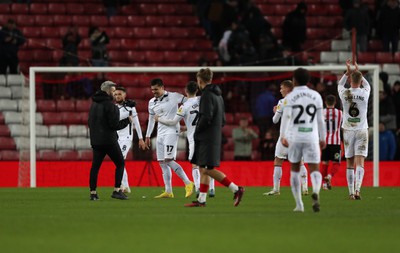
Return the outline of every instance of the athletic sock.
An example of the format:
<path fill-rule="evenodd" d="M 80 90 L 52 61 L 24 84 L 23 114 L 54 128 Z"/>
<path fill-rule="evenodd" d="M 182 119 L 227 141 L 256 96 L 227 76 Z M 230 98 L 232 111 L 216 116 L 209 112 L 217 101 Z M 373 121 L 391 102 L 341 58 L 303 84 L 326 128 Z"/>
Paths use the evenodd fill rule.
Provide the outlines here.
<path fill-rule="evenodd" d="M 215 192 L 215 180 L 214 179 L 210 177 L 209 190 L 214 190 Z"/>
<path fill-rule="evenodd" d="M 174 161 L 169 161 L 167 164 L 178 176 L 179 177 L 181 178 L 185 185 L 190 184 L 191 182 L 187 176 L 183 169 L 179 164 Z"/>
<path fill-rule="evenodd" d="M 307 169 L 304 165 L 304 164 L 300 166 L 300 177 L 302 189 L 303 191 L 308 190 L 308 173 Z"/>
<path fill-rule="evenodd" d="M 352 168 L 347 168 L 346 172 L 346 176 L 348 185 L 349 193 L 350 195 L 354 195 L 354 169 Z"/>
<path fill-rule="evenodd" d="M 204 203 L 206 202 L 207 193 L 208 191 L 209 185 L 205 184 L 200 184 L 200 193 L 198 199 L 199 202 Z"/>
<path fill-rule="evenodd" d="M 362 183 L 364 175 L 364 168 L 360 166 L 358 166 L 356 167 L 355 176 L 355 190 L 360 192 L 360 190 Z"/>
<path fill-rule="evenodd" d="M 227 187 L 234 193 L 237 191 L 238 191 L 238 186 L 232 182 L 226 177 L 220 182 L 220 183 Z"/>
<path fill-rule="evenodd" d="M 126 170 L 126 168 L 124 168 L 123 179 L 122 177 L 121 187 L 129 187 L 128 176 Z"/>
<path fill-rule="evenodd" d="M 282 167 L 280 166 L 274 166 L 273 183 L 273 189 L 278 192 L 280 191 L 280 182 L 282 175 Z"/>
<path fill-rule="evenodd" d="M 162 170 L 163 182 L 164 180 L 165 188 L 165 192 L 170 193 L 172 193 L 172 182 L 171 184 L 172 173 L 170 168 L 166 163 L 162 162 L 159 163 Z"/>
<path fill-rule="evenodd" d="M 192 170 L 192 174 L 195 186 L 196 191 L 198 191 L 200 186 L 200 172 L 198 167 L 193 167 Z"/>
<path fill-rule="evenodd" d="M 301 198 L 301 190 L 300 177 L 300 173 L 298 172 L 291 171 L 290 177 L 290 181 L 292 192 L 293 195 L 296 203 L 296 207 L 302 207 L 304 206 Z"/>
<path fill-rule="evenodd" d="M 318 171 L 313 171 L 310 175 L 312 184 L 313 192 L 314 193 L 319 194 L 321 188 L 322 180 L 322 176 L 320 172 Z"/>

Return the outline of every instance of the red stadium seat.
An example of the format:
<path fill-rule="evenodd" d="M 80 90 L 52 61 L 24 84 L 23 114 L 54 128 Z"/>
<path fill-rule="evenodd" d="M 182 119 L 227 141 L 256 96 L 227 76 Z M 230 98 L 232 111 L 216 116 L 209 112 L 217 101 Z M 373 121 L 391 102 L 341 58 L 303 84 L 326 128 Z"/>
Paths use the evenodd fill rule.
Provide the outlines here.
<path fill-rule="evenodd" d="M 182 16 L 175 16 L 169 15 L 164 17 L 164 25 L 167 27 L 171 27 L 184 25 L 183 23 Z"/>
<path fill-rule="evenodd" d="M 140 38 L 152 38 L 152 28 L 142 27 L 136 27 L 134 28 L 133 29 L 133 35 L 134 37 L 139 39 Z M 130 29 L 132 30 L 131 27 Z"/>
<path fill-rule="evenodd" d="M 10 137 L 0 137 L 0 150 L 14 150 L 16 149 L 16 145 L 14 139 Z"/>
<path fill-rule="evenodd" d="M 123 38 L 127 39 L 128 38 L 132 38 L 134 33 L 132 28 L 128 27 L 116 27 L 114 33 L 114 37 L 117 38 Z"/>
<path fill-rule="evenodd" d="M 161 15 L 174 15 L 176 13 L 176 9 L 174 4 L 158 4 L 157 9 L 158 7 L 158 14 Z M 177 7 L 179 8 L 182 6 Z"/>
<path fill-rule="evenodd" d="M 130 50 L 137 49 L 139 45 L 139 41 L 135 39 L 121 39 L 121 46 L 120 44 L 121 49 L 126 50 Z"/>
<path fill-rule="evenodd" d="M 6 22 L 8 18 L 8 17 L 5 16 L 11 13 L 10 8 L 11 10 L 10 4 L 4 3 L 0 6 L 2 6 L 2 8 L 0 8 L 0 14 L 3 14 L 1 15 L 0 16 L 1 17 L 5 18 L 3 19 L 5 20 L 1 19 L 1 21 L 5 21 L 0 23 L 1 24 L 7 23 Z"/>
<path fill-rule="evenodd" d="M 126 26 L 128 21 L 126 17 L 124 16 L 114 16 L 110 17 L 109 21 L 109 25 L 112 27 L 117 26 Z"/>
<path fill-rule="evenodd" d="M 20 61 L 29 62 L 33 61 L 33 59 L 32 54 L 30 50 L 19 50 L 18 52 L 18 56 Z"/>
<path fill-rule="evenodd" d="M 400 64 L 400 52 L 396 52 L 394 55 L 394 63 Z"/>
<path fill-rule="evenodd" d="M 78 151 L 80 160 L 87 161 L 91 161 L 93 157 L 93 151 L 91 150 L 80 150 Z"/>
<path fill-rule="evenodd" d="M 147 62 L 156 63 L 160 63 L 164 61 L 164 54 L 162 52 L 156 51 L 147 51 L 143 53 L 145 53 L 145 57 Z"/>
<path fill-rule="evenodd" d="M 125 51 L 121 51 L 111 50 L 108 52 L 109 60 L 112 61 L 123 62 L 127 62 L 127 58 L 128 59 Z"/>
<path fill-rule="evenodd" d="M 146 26 L 145 18 L 142 17 L 144 16 L 133 16 L 131 15 L 126 17 L 128 21 L 127 24 L 127 25 L 131 27 L 142 27 Z"/>
<path fill-rule="evenodd" d="M 158 50 L 159 46 L 158 40 L 146 39 L 142 39 L 138 41 L 138 49 L 145 50 Z"/>
<path fill-rule="evenodd" d="M 90 25 L 93 26 L 103 27 L 108 26 L 109 22 L 108 18 L 106 16 L 102 15 L 92 15 L 94 16 L 90 16 Z"/>
<path fill-rule="evenodd" d="M 17 15 L 15 18 L 16 22 L 18 26 L 34 26 L 35 24 L 35 16 L 31 15 Z M 7 20 L 5 20 L 5 21 L 0 24 L 2 24 L 6 23 Z M 7 17 L 4 15 L 0 15 L 2 17 Z"/>
<path fill-rule="evenodd" d="M 182 54 L 178 51 L 164 51 L 164 58 L 165 62 L 181 62 L 182 60 Z"/>
<path fill-rule="evenodd" d="M 107 46 L 108 49 L 111 50 L 120 50 L 121 48 L 121 41 L 119 40 L 111 40 Z M 87 41 L 89 41 L 88 39 Z"/>
<path fill-rule="evenodd" d="M 14 161 L 18 161 L 20 157 L 19 151 L 13 150 L 2 150 L 0 153 L 1 160 Z"/>
<path fill-rule="evenodd" d="M 41 100 L 37 100 L 37 104 L 36 104 L 38 113 L 39 112 L 56 112 L 56 104 L 54 100 L 45 100 L 39 99 Z"/>
<path fill-rule="evenodd" d="M 180 5 L 175 10 L 175 14 L 180 15 L 194 15 L 193 11 L 193 7 L 191 5 L 187 4 L 182 4 Z"/>
<path fill-rule="evenodd" d="M 272 6 L 269 4 L 259 4 L 257 5 L 263 15 L 268 16 L 276 15 L 275 14 L 275 9 L 270 7 Z M 281 3 L 280 1 L 279 3 Z"/>
<path fill-rule="evenodd" d="M 37 14 L 43 15 L 47 15 L 48 8 L 47 4 L 43 3 L 31 3 L 30 6 L 30 14 L 38 15 Z"/>
<path fill-rule="evenodd" d="M 74 112 L 75 110 L 75 102 L 72 100 L 57 100 L 56 103 L 56 108 L 58 112 Z"/>
<path fill-rule="evenodd" d="M 39 28 L 35 27 L 26 26 L 21 29 L 21 31 L 25 37 L 30 38 L 36 38 L 41 37 L 41 30 Z"/>
<path fill-rule="evenodd" d="M 48 16 L 49 15 L 35 15 L 34 17 L 35 21 L 35 25 L 38 26 L 52 26 L 53 24 L 53 19 Z"/>
<path fill-rule="evenodd" d="M 136 5 L 131 4 L 129 5 L 125 5 L 120 8 L 120 13 L 118 14 L 123 15 L 133 15 L 138 13 L 138 9 Z"/>
<path fill-rule="evenodd" d="M 328 11 L 324 13 L 328 13 L 328 15 L 335 16 L 342 16 L 343 12 L 342 8 L 336 3 L 337 4 L 332 4 L 326 5 L 326 11 Z M 320 12 L 320 14 L 323 13 L 325 12 Z"/>
<path fill-rule="evenodd" d="M 188 27 L 194 27 L 199 26 L 199 21 L 195 16 L 191 15 L 186 15 L 188 16 L 181 16 L 182 20 L 182 25 Z"/>
<path fill-rule="evenodd" d="M 0 137 L 10 137 L 10 130 L 7 125 L 1 124 L 0 125 Z"/>
<path fill-rule="evenodd" d="M 156 27 L 163 26 L 164 24 L 164 17 L 162 16 L 156 16 L 152 15 L 150 16 L 146 16 L 145 18 L 145 22 L 147 27 Z"/>
<path fill-rule="evenodd" d="M 57 38 L 57 39 L 61 44 L 61 39 L 64 35 L 65 34 L 60 34 L 60 29 L 57 27 L 53 27 L 45 26 L 40 28 L 42 36 L 46 38 Z M 37 27 L 36 29 L 38 29 Z"/>
<path fill-rule="evenodd" d="M 35 50 L 31 53 L 33 54 L 33 58 L 36 63 L 41 62 L 51 62 L 52 60 L 52 56 L 51 51 L 47 50 Z"/>
<path fill-rule="evenodd" d="M 13 3 L 10 8 L 12 14 L 29 14 L 29 5 L 25 4 Z M 1 4 L 2 9 L 3 8 L 3 4 Z M 5 6 L 4 4 L 4 8 L 6 8 Z M 8 8 L 8 5 L 7 6 Z"/>
<path fill-rule="evenodd" d="M 368 45 L 368 50 L 371 51 L 383 51 L 383 47 L 382 42 L 381 40 L 369 40 Z"/>
<path fill-rule="evenodd" d="M 176 40 L 165 40 L 163 41 L 158 46 L 160 51 L 161 50 L 175 50 L 177 48 L 176 44 Z"/>
<path fill-rule="evenodd" d="M 59 153 L 60 160 L 69 161 L 73 161 L 80 160 L 80 157 L 78 152 L 74 150 L 60 150 Z"/>
<path fill-rule="evenodd" d="M 192 30 L 188 31 L 188 29 L 179 27 L 171 27 L 170 30 L 171 38 L 183 38 L 181 39 L 188 38 L 189 36 L 189 32 L 192 36 L 193 31 Z"/>
<path fill-rule="evenodd" d="M 237 127 L 237 125 L 226 125 L 222 128 L 222 132 L 226 138 L 230 138 L 232 137 L 232 133 L 233 129 Z"/>
<path fill-rule="evenodd" d="M 46 41 L 46 44 L 47 48 L 52 49 L 61 49 L 63 48 L 62 43 L 63 42 L 59 39 L 48 38 Z"/>
<path fill-rule="evenodd" d="M 127 56 L 130 62 L 141 63 L 145 62 L 146 61 L 145 54 L 144 56 L 143 52 L 137 51 L 133 51 L 131 50 L 127 52 Z"/>
<path fill-rule="evenodd" d="M 87 38 L 88 36 L 89 28 L 88 26 L 84 26 L 82 27 L 78 27 L 78 32 L 82 39 L 83 38 Z"/>
<path fill-rule="evenodd" d="M 143 3 L 139 5 L 139 11 L 143 16 L 152 15 L 157 15 L 158 13 L 158 11 L 157 4 L 151 4 Z"/>
<path fill-rule="evenodd" d="M 85 14 L 85 12 L 84 5 L 83 5 L 80 3 L 67 3 L 66 6 L 66 12 L 69 14 L 78 15 Z"/>
<path fill-rule="evenodd" d="M 152 37 L 156 39 L 168 39 L 170 37 L 170 33 L 169 30 L 163 27 L 153 27 L 152 30 Z"/>
<path fill-rule="evenodd" d="M 393 57 L 392 53 L 388 52 L 377 52 L 376 55 L 376 63 L 382 64 L 385 63 L 393 63 Z"/>
<path fill-rule="evenodd" d="M 222 160 L 227 161 L 233 161 L 234 159 L 234 151 L 224 151 L 222 155 L 223 160 L 222 158 Z"/>
<path fill-rule="evenodd" d="M 365 63 L 375 63 L 376 61 L 376 54 L 373 52 L 359 52 L 357 58 L 357 62 L 360 63 L 364 64 Z"/>
<path fill-rule="evenodd" d="M 70 125 L 77 125 L 82 124 L 83 119 L 82 118 L 83 115 L 81 113 L 71 112 L 62 112 L 61 115 L 61 119 L 63 124 Z"/>
<path fill-rule="evenodd" d="M 90 18 L 89 20 L 88 16 L 84 15 L 73 15 L 72 18 L 72 23 L 77 26 L 89 26 L 90 24 Z"/>
<path fill-rule="evenodd" d="M 307 15 L 310 16 L 319 16 L 323 15 L 328 12 L 327 7 L 326 5 L 322 4 L 311 4 L 307 5 Z M 339 4 L 338 6 L 340 7 Z"/>
<path fill-rule="evenodd" d="M 91 104 L 91 100 L 76 100 L 76 105 L 75 107 L 77 112 L 88 112 L 90 108 Z"/>
<path fill-rule="evenodd" d="M 59 14 L 65 14 L 66 12 L 66 5 L 63 3 L 48 3 L 48 12 L 50 15 Z"/>
<path fill-rule="evenodd" d="M 54 62 L 60 62 L 61 58 L 63 57 L 64 53 L 62 50 L 54 50 L 52 53 L 52 58 Z"/>
<path fill-rule="evenodd" d="M 60 160 L 60 156 L 58 152 L 53 150 L 40 150 L 39 153 L 39 159 L 43 161 L 55 161 Z"/>
<path fill-rule="evenodd" d="M 102 4 L 94 3 L 84 3 L 84 12 L 85 14 L 94 15 L 103 15 L 105 14 L 105 10 L 103 5 Z"/>
<path fill-rule="evenodd" d="M 210 40 L 204 39 L 202 40 L 198 40 L 196 44 L 196 49 L 200 51 L 205 51 L 212 50 L 212 45 Z"/>
<path fill-rule="evenodd" d="M 190 50 L 195 48 L 195 42 L 193 40 L 187 39 L 179 39 L 174 41 L 176 41 L 176 48 L 182 50 Z"/>

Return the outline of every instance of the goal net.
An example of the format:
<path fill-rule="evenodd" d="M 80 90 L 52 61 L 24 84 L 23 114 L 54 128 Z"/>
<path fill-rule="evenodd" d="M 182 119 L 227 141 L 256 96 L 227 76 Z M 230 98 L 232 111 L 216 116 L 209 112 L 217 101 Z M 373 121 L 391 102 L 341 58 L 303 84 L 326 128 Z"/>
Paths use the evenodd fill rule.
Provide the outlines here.
<path fill-rule="evenodd" d="M 30 67 L 29 82 L 27 96 L 22 98 L 25 104 L 26 121 L 22 123 L 29 127 L 29 136 L 21 140 L 24 152 L 20 152 L 19 186 L 37 187 L 36 169 L 38 160 L 52 159 L 52 155 L 57 155 L 57 159 L 79 157 L 79 161 L 89 157 L 90 147 L 87 131 L 87 115 L 91 101 L 90 97 L 103 81 L 111 80 L 127 88 L 127 98 L 135 100 L 143 134 L 145 132 L 148 115 L 147 110 L 147 103 L 152 96 L 149 85 L 150 80 L 157 77 L 163 79 L 166 90 L 179 92 L 184 94 L 184 88 L 187 82 L 196 80 L 196 74 L 201 67 Z M 219 84 L 222 90 L 226 108 L 227 126 L 223 128 L 223 133 L 229 134 L 230 126 L 237 126 L 240 118 L 247 117 L 252 127 L 259 133 L 265 131 L 276 133 L 278 128 L 274 126 L 269 126 L 263 130 L 261 124 L 257 126 L 258 119 L 255 111 L 256 97 L 267 89 L 278 99 L 280 98 L 279 85 L 283 80 L 292 79 L 292 73 L 296 68 L 301 67 L 308 69 L 311 75 L 310 87 L 317 90 L 324 96 L 328 94 L 337 95 L 337 82 L 345 70 L 345 64 L 341 65 L 332 65 L 261 67 L 210 67 L 214 74 L 213 83 Z M 373 186 L 379 186 L 379 135 L 377 127 L 379 120 L 379 92 L 377 88 L 379 83 L 379 65 L 362 65 L 358 67 L 370 82 L 373 88 L 370 98 L 369 123 L 370 129 L 374 129 L 370 144 L 371 152 L 368 158 L 373 161 Z M 265 160 L 269 157 L 257 149 L 259 141 L 253 147 L 252 160 Z M 226 160 L 231 155 L 232 141 L 228 136 L 223 152 Z M 180 156 L 178 146 L 178 159 L 185 159 L 186 144 L 183 137 L 179 144 L 183 155 Z M 152 159 L 151 153 L 149 157 L 139 159 L 148 160 Z"/>

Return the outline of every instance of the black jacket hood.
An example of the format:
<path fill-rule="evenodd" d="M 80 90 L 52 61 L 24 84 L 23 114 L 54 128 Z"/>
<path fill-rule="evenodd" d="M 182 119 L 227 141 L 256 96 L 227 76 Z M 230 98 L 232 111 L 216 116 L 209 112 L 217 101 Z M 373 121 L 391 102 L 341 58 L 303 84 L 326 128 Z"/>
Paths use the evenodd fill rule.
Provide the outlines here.
<path fill-rule="evenodd" d="M 210 85 L 206 85 L 206 88 L 205 86 L 204 90 L 208 90 L 208 91 L 213 93 L 219 96 L 221 96 L 222 92 L 220 88 L 215 84 L 208 84 Z"/>
<path fill-rule="evenodd" d="M 100 103 L 106 101 L 114 99 L 104 91 L 100 90 L 98 91 L 92 96 L 92 100 L 97 103 Z"/>

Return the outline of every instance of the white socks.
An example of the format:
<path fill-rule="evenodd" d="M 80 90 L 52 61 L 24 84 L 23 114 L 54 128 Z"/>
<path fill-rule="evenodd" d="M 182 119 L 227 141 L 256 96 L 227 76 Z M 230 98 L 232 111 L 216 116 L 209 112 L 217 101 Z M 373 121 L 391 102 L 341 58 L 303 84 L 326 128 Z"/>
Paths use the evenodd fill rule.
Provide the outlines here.
<path fill-rule="evenodd" d="M 170 167 L 164 162 L 159 162 L 160 166 L 162 170 L 163 174 L 162 174 L 165 186 L 165 192 L 170 193 L 172 193 L 172 185 L 171 181 L 172 177 L 172 173 Z"/>
<path fill-rule="evenodd" d="M 203 203 L 207 202 L 206 201 L 207 193 L 203 193 L 201 192 L 199 193 L 198 202 Z"/>
<path fill-rule="evenodd" d="M 273 189 L 278 192 L 280 191 L 280 182 L 282 175 L 282 167 L 280 166 L 274 166 L 273 181 Z"/>
<path fill-rule="evenodd" d="M 129 187 L 128 176 L 126 170 L 126 168 L 124 168 L 123 178 L 122 179 L 121 186 L 124 187 Z"/>
<path fill-rule="evenodd" d="M 192 170 L 192 175 L 194 182 L 196 191 L 199 191 L 200 183 L 200 172 L 198 167 L 193 167 Z M 210 182 L 210 188 L 211 186 L 211 180 Z"/>
<path fill-rule="evenodd" d="M 313 171 L 310 175 L 312 184 L 313 192 L 319 195 L 320 189 L 321 189 L 322 179 L 322 174 L 318 171 Z"/>
<path fill-rule="evenodd" d="M 210 177 L 209 188 L 209 190 L 214 190 L 215 192 L 215 182 L 214 178 Z"/>
<path fill-rule="evenodd" d="M 300 173 L 298 172 L 291 171 L 290 178 L 290 182 L 292 191 L 296 204 L 295 212 L 297 208 L 299 210 L 304 210 L 304 205 L 302 201 L 301 194 L 300 175 Z"/>
<path fill-rule="evenodd" d="M 239 187 L 234 183 L 233 182 L 229 184 L 228 188 L 234 193 L 237 191 L 238 191 Z"/>
<path fill-rule="evenodd" d="M 301 166 L 300 164 L 300 177 L 302 189 L 302 191 L 308 191 L 308 173 L 307 169 L 303 163 Z"/>
<path fill-rule="evenodd" d="M 350 195 L 354 195 L 354 169 L 350 168 L 347 168 L 346 171 L 346 176 L 348 185 L 349 193 Z"/>
<path fill-rule="evenodd" d="M 360 190 L 362 183 L 364 175 L 364 168 L 360 166 L 358 166 L 356 167 L 355 176 L 355 190 L 359 192 L 360 192 Z"/>
<path fill-rule="evenodd" d="M 179 164 L 172 160 L 173 161 L 169 161 L 167 164 L 178 176 L 179 177 L 183 180 L 184 184 L 187 185 L 191 183 L 191 182 L 182 168 Z"/>

